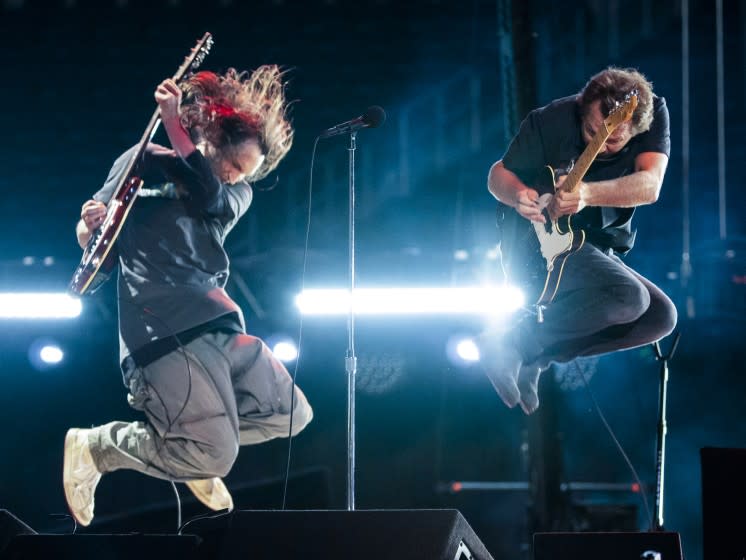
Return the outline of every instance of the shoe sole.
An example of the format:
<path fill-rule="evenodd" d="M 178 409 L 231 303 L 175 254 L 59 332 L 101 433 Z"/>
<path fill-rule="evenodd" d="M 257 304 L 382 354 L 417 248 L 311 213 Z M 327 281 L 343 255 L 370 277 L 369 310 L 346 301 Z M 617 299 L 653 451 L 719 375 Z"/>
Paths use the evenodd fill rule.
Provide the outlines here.
<path fill-rule="evenodd" d="M 188 482 L 184 483 L 190 490 L 195 497 L 205 506 L 209 509 L 216 511 L 223 511 L 227 509 L 228 511 L 232 511 L 234 507 L 232 501 L 230 507 L 224 508 L 215 509 L 211 504 L 209 497 L 199 489 Z"/>
<path fill-rule="evenodd" d="M 500 398 L 507 407 L 514 408 L 520 401 L 520 392 L 516 383 L 513 379 L 506 379 L 501 377 L 495 378 L 491 377 L 488 373 L 488 378 Z"/>
<path fill-rule="evenodd" d="M 538 389 L 538 383 L 542 370 L 540 367 L 538 371 L 529 371 L 523 368 L 519 372 L 517 383 L 520 393 L 520 405 L 525 414 L 529 415 L 534 413 L 539 408 Z"/>
<path fill-rule="evenodd" d="M 64 440 L 63 463 L 63 485 L 67 506 L 71 515 L 79 525 L 86 527 L 90 524 L 90 522 L 86 522 L 78 518 L 71 506 L 72 500 L 72 488 L 69 488 L 67 481 L 70 477 L 70 473 L 72 472 L 72 461 L 71 454 L 69 451 L 77 434 L 78 430 L 76 429 L 69 429 Z"/>

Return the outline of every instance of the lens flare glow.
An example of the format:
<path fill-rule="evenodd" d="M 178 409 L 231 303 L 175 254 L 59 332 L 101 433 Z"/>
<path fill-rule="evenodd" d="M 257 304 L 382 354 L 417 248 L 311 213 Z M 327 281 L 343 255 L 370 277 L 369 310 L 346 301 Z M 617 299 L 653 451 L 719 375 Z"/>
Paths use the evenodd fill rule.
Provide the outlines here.
<path fill-rule="evenodd" d="M 273 354 L 282 362 L 286 363 L 294 361 L 298 356 L 298 350 L 295 344 L 290 341 L 282 341 L 275 344 L 272 349 Z"/>
<path fill-rule="evenodd" d="M 473 339 L 464 339 L 457 342 L 456 347 L 456 354 L 465 362 L 478 362 L 480 359 L 480 351 Z"/>

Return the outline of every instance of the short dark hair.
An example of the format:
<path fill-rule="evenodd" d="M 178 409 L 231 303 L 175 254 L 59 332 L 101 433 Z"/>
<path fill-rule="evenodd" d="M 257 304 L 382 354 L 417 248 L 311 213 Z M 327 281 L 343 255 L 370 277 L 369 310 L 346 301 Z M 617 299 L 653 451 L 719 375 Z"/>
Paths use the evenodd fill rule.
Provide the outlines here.
<path fill-rule="evenodd" d="M 622 102 L 626 95 L 633 91 L 637 91 L 638 104 L 632 117 L 632 131 L 634 135 L 647 131 L 650 127 L 653 119 L 653 89 L 652 84 L 642 73 L 632 68 L 621 68 L 610 66 L 592 77 L 578 94 L 577 99 L 583 117 L 587 114 L 592 104 L 596 101 L 600 101 L 601 114 L 606 117 L 618 102 Z"/>

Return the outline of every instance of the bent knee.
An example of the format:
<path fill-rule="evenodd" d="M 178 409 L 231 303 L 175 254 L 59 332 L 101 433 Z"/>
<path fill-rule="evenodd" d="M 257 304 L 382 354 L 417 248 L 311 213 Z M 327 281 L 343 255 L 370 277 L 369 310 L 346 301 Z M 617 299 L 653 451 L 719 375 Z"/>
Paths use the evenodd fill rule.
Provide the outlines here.
<path fill-rule="evenodd" d="M 201 431 L 198 438 L 193 441 L 191 447 L 191 461 L 194 467 L 202 477 L 225 477 L 232 467 L 238 455 L 239 447 L 238 439 L 232 426 L 226 423 L 217 423 L 209 429 Z"/>
<path fill-rule="evenodd" d="M 292 419 L 290 414 L 279 414 L 274 417 L 274 424 L 271 429 L 273 433 L 273 437 L 286 437 L 290 434 L 294 436 L 301 432 L 313 419 L 313 410 L 303 392 L 298 388 L 296 388 L 295 401 L 292 414 Z"/>
<path fill-rule="evenodd" d="M 624 284 L 611 286 L 609 290 L 610 300 L 613 304 L 608 306 L 608 319 L 611 324 L 623 324 L 635 321 L 641 317 L 648 309 L 651 303 L 650 293 L 643 283 L 639 282 L 632 282 Z"/>
<path fill-rule="evenodd" d="M 313 410 L 302 392 L 298 391 L 299 395 L 297 396 L 296 405 L 293 412 L 293 426 L 292 435 L 294 436 L 304 429 L 309 424 L 313 418 Z"/>
<path fill-rule="evenodd" d="M 659 340 L 667 336 L 673 332 L 677 324 L 678 318 L 678 313 L 676 308 L 672 301 L 666 297 L 662 302 L 656 302 L 655 309 L 654 320 L 657 327 L 656 340 Z"/>
<path fill-rule="evenodd" d="M 230 449 L 226 448 L 222 449 L 216 449 L 214 454 L 209 454 L 206 459 L 203 459 L 200 470 L 208 477 L 224 477 L 229 473 L 238 456 L 238 443 L 236 442 Z"/>

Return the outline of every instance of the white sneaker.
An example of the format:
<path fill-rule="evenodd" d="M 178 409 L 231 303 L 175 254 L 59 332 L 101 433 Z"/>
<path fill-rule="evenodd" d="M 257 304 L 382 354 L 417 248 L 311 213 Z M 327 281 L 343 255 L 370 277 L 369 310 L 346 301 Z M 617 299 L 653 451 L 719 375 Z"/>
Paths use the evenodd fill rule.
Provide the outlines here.
<path fill-rule="evenodd" d="M 478 343 L 482 355 L 481 360 L 485 372 L 499 396 L 508 407 L 512 408 L 521 402 L 521 394 L 516 382 L 521 365 L 521 357 L 517 350 L 506 342 L 502 336 L 481 336 Z"/>
<path fill-rule="evenodd" d="M 63 485 L 66 499 L 71 514 L 80 525 L 87 526 L 91 523 L 94 513 L 94 497 L 95 489 L 102 475 L 95 465 L 89 449 L 88 436 L 91 430 L 71 428 L 66 435 L 64 445 Z"/>
<path fill-rule="evenodd" d="M 537 365 L 525 365 L 520 368 L 517 382 L 520 392 L 520 405 L 526 415 L 531 414 L 536 411 L 539 405 L 538 390 L 538 383 L 541 370 Z"/>
<path fill-rule="evenodd" d="M 210 479 L 192 480 L 185 483 L 196 497 L 201 502 L 207 507 L 215 511 L 227 510 L 232 511 L 234 506 L 232 498 L 227 488 L 219 476 Z"/>

